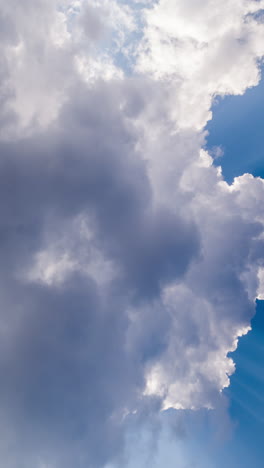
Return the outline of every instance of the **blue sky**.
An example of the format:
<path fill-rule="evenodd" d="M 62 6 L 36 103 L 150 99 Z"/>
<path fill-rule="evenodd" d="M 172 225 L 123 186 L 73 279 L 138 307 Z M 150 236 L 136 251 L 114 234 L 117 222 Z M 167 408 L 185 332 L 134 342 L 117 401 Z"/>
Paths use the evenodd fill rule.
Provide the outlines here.
<path fill-rule="evenodd" d="M 236 467 L 246 467 L 252 465 L 257 468 L 262 467 L 263 457 L 264 399 L 264 375 L 263 371 L 264 353 L 264 301 L 256 301 L 256 314 L 252 321 L 252 331 L 240 340 L 239 347 L 232 355 L 236 363 L 236 372 L 231 378 L 231 386 L 224 391 L 230 401 L 230 414 L 236 426 L 232 437 L 232 441 L 224 450 L 229 461 L 230 454 L 235 458 L 226 463 L 225 466 Z M 230 96 L 218 100 L 213 107 L 213 118 L 207 125 L 208 132 L 207 143 L 209 149 L 215 146 L 221 146 L 224 152 L 223 156 L 215 161 L 215 165 L 220 164 L 222 168 L 224 177 L 230 182 L 236 177 L 246 172 L 252 173 L 257 177 L 263 177 L 264 169 L 263 137 L 264 107 L 264 81 L 262 80 L 257 87 L 247 90 L 244 96 Z"/>
<path fill-rule="evenodd" d="M 264 83 L 262 79 L 260 84 L 256 87 L 250 89 L 242 96 L 230 96 L 223 98 L 218 98 L 212 109 L 213 113 L 213 118 L 207 125 L 208 132 L 207 143 L 209 148 L 215 146 L 221 146 L 224 153 L 220 160 L 216 161 L 221 165 L 225 178 L 231 182 L 234 177 L 242 174 L 248 172 L 256 176 L 263 177 L 264 165 L 264 158 L 262 142 L 263 134 L 263 114 L 264 92 Z"/>
<path fill-rule="evenodd" d="M 0 460 L 4 468 L 234 468 L 263 467 L 263 349 L 264 248 L 263 83 L 260 79 L 264 50 L 264 0 L 205 0 L 201 3 L 194 0 L 36 0 L 0 2 L 0 361 Z M 223 155 L 214 161 L 215 147 L 220 147 Z"/>
<path fill-rule="evenodd" d="M 263 427 L 264 421 L 263 398 L 263 391 L 264 387 L 263 378 L 263 343 L 264 323 L 263 316 L 264 310 L 263 301 L 260 301 L 257 306 L 256 315 L 252 322 L 252 332 L 247 336 L 242 339 L 238 349 L 234 355 L 237 367 L 237 370 L 231 381 L 231 386 L 226 392 L 231 402 L 231 406 L 230 410 L 232 418 L 237 422 L 237 427 L 235 431 L 234 444 L 235 448 L 233 449 L 239 459 L 240 466 L 246 466 L 246 463 L 252 463 L 257 467 L 261 467 L 263 455 Z"/>

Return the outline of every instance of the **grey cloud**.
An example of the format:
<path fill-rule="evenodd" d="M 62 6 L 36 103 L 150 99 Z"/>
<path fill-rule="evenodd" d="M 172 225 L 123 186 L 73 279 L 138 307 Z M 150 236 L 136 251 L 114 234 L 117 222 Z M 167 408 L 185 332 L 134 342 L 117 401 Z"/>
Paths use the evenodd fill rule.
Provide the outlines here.
<path fill-rule="evenodd" d="M 81 16 L 80 24 L 88 38 L 93 41 L 96 41 L 100 39 L 105 35 L 106 31 L 106 27 L 105 23 L 107 23 L 107 11 L 102 11 L 102 8 L 96 8 L 95 6 L 85 5 L 84 10 Z"/>
<path fill-rule="evenodd" d="M 134 149 L 135 137 L 124 125 L 118 113 L 118 107 L 103 84 L 99 89 L 78 94 L 82 99 L 78 106 L 78 95 L 74 95 L 74 106 L 66 107 L 62 110 L 63 119 L 58 130 L 25 141 L 2 144 L 1 177 L 1 190 L 2 210 L 5 228 L 27 230 L 31 228 L 35 236 L 37 229 L 43 229 L 43 216 L 61 217 L 72 217 L 82 213 L 93 219 L 96 241 L 108 256 L 121 263 L 124 277 L 144 295 L 149 290 L 158 290 L 160 282 L 167 281 L 183 274 L 189 262 L 199 249 L 199 241 L 197 231 L 194 225 L 162 208 L 156 209 L 151 208 L 151 190 L 144 161 L 137 157 Z"/>
<path fill-rule="evenodd" d="M 78 466 L 102 466 L 122 446 L 123 434 L 122 413 L 139 405 L 139 400 L 144 388 L 144 364 L 159 352 L 157 330 L 139 349 L 127 347 L 127 334 L 129 326 L 127 311 L 131 304 L 144 303 L 159 295 L 161 286 L 176 278 L 181 278 L 190 263 L 199 252 L 199 239 L 195 225 L 165 208 L 153 209 L 152 194 L 145 163 L 135 149 L 136 135 L 121 118 L 119 110 L 119 96 L 113 85 L 100 84 L 91 91 L 79 87 L 65 106 L 55 128 L 32 137 L 0 145 L 1 157 L 0 214 L 2 263 L 1 263 L 3 324 L 6 331 L 2 339 L 1 373 L 4 377 L 0 393 L 4 418 L 16 431 L 20 454 L 5 453 L 6 466 L 35 466 L 38 457 L 57 466 L 72 467 L 80 453 L 83 459 Z M 58 240 L 60 236 L 66 236 L 66 244 L 76 259 L 89 248 L 88 241 L 81 239 L 78 230 L 70 227 L 78 215 L 90 221 L 93 233 L 92 241 L 105 257 L 112 260 L 118 271 L 117 277 L 106 287 L 100 287 L 88 274 L 70 273 L 61 285 L 29 284 L 21 273 L 29 269 L 37 253 Z"/>
<path fill-rule="evenodd" d="M 94 284 L 86 278 L 71 277 L 62 289 L 39 287 L 24 287 L 12 285 L 16 297 L 1 305 L 13 311 L 13 316 L 7 320 L 12 324 L 12 333 L 2 339 L 1 373 L 4 377 L 1 387 L 1 410 L 16 427 L 16 438 L 19 444 L 25 444 L 25 460 L 21 459 L 21 467 L 34 454 L 36 464 L 37 456 L 53 457 L 58 466 L 72 466 L 79 455 L 84 457 L 83 463 L 93 466 L 102 466 L 119 446 L 122 439 L 121 425 L 113 413 L 136 398 L 135 391 L 142 383 L 142 378 L 124 350 L 124 332 L 127 326 L 126 320 L 118 302 L 112 297 L 111 307 L 99 296 Z M 20 466 L 19 452 L 12 461 L 11 453 L 11 466 Z M 14 310 L 20 306 L 23 310 L 14 317 Z M 57 445 L 61 447 L 61 452 L 57 453 Z"/>
<path fill-rule="evenodd" d="M 1 42 L 5 44 L 6 43 L 16 44 L 18 42 L 18 38 L 17 33 L 15 29 L 14 23 L 12 21 L 10 17 L 3 15 L 5 14 L 0 14 L 0 36 Z"/>

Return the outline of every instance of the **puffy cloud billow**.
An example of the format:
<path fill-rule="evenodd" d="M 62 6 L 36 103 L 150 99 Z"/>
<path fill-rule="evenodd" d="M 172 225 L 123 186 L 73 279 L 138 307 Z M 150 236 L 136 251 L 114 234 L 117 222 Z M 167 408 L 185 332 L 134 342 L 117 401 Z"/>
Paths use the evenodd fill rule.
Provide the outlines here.
<path fill-rule="evenodd" d="M 261 58 L 264 54 L 263 2 L 239 0 L 197 2 L 193 0 L 126 1 L 0 0 L 1 61 L 0 180 L 0 311 L 0 404 L 1 458 L 6 468 L 104 468 L 121 455 L 129 423 L 139 424 L 170 408 L 181 411 L 218 408 L 222 390 L 229 385 L 229 378 L 236 366 L 228 354 L 237 347 L 239 337 L 247 333 L 255 310 L 255 298 L 263 296 L 264 246 L 264 181 L 247 173 L 228 185 L 206 148 L 205 124 L 211 117 L 211 106 L 216 96 L 242 93 L 259 82 Z"/>

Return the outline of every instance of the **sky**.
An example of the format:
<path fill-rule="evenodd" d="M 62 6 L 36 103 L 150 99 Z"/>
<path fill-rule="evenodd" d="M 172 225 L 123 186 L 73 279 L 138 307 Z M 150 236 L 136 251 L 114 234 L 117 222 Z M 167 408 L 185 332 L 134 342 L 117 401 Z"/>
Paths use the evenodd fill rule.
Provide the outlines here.
<path fill-rule="evenodd" d="M 235 176 L 241 175 L 246 172 L 250 173 L 257 177 L 263 177 L 264 171 L 264 162 L 263 151 L 261 143 L 263 131 L 263 112 L 264 90 L 264 83 L 262 79 L 257 87 L 253 87 L 248 89 L 243 96 L 228 96 L 223 99 L 217 99 L 213 108 L 213 119 L 208 122 L 207 127 L 208 132 L 207 142 L 208 148 L 220 147 L 223 153 L 219 162 L 221 165 L 225 179 L 231 184 Z M 263 77 L 263 69 L 261 66 L 261 72 Z"/>
<path fill-rule="evenodd" d="M 263 372 L 264 342 L 264 165 L 262 137 L 263 108 L 264 2 L 256 0 L 163 0 L 0 0 L 0 156 L 0 461 L 5 468 L 243 468 L 263 466 L 264 383 Z"/>

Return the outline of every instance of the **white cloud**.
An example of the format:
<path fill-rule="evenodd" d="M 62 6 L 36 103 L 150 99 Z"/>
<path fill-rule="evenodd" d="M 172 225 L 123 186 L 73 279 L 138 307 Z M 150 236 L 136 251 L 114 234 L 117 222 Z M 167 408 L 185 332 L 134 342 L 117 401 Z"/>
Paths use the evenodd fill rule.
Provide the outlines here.
<path fill-rule="evenodd" d="M 171 105 L 171 114 L 178 127 L 199 129 L 203 128 L 207 120 L 211 118 L 210 107 L 214 95 L 237 94 L 242 94 L 247 87 L 256 85 L 259 80 L 259 71 L 257 62 L 263 55 L 263 39 L 264 31 L 263 24 L 249 15 L 254 5 L 254 11 L 262 8 L 260 3 L 235 0 L 229 0 L 224 7 L 218 0 L 206 1 L 201 4 L 191 0 L 160 0 L 154 8 L 146 12 L 146 25 L 144 39 L 139 47 L 138 69 L 144 73 L 148 73 L 156 79 L 165 79 L 171 83 L 170 101 Z"/>

